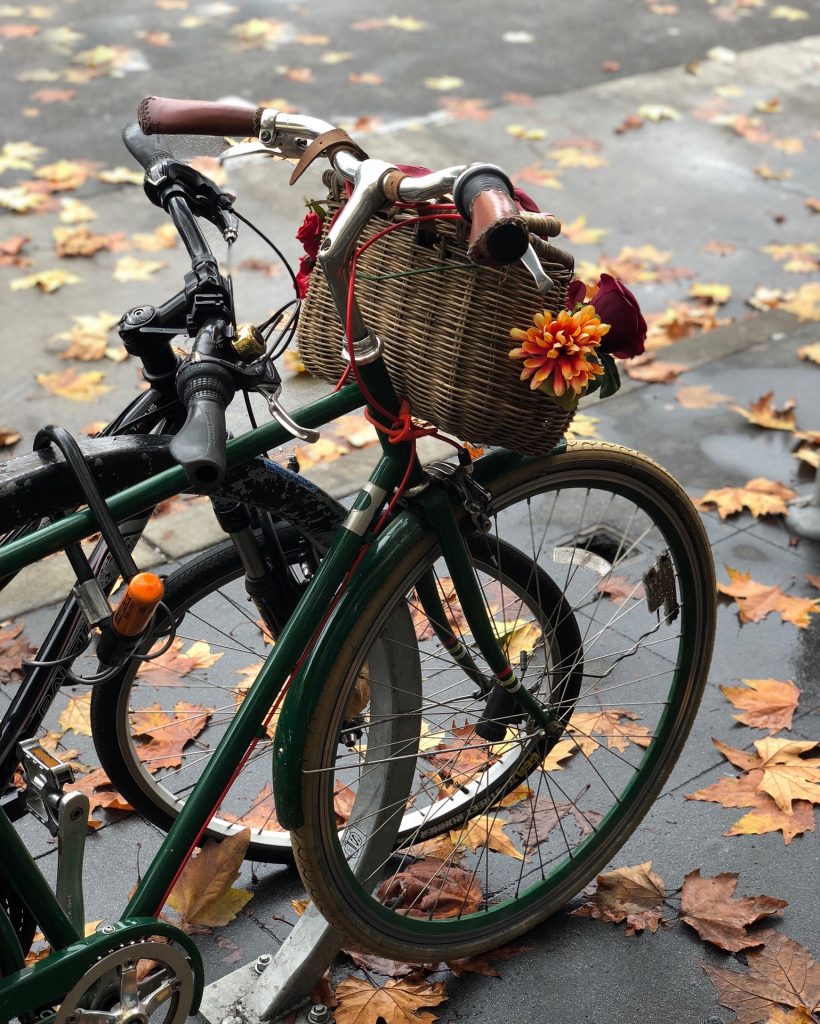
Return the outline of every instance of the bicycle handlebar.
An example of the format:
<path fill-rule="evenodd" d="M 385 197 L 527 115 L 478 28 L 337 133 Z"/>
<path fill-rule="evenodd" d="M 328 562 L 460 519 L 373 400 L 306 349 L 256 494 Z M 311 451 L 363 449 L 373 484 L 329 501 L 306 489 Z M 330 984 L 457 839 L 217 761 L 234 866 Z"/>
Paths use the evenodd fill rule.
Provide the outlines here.
<path fill-rule="evenodd" d="M 152 96 L 142 99 L 138 109 L 139 126 L 145 135 L 184 134 L 216 136 L 225 135 L 258 135 L 260 128 L 260 122 L 265 108 L 252 108 L 238 104 L 192 100 L 172 99 Z"/>
<path fill-rule="evenodd" d="M 144 134 L 138 122 L 130 122 L 124 129 L 122 135 L 123 142 L 131 154 L 147 172 L 156 163 L 164 159 L 172 160 L 173 156 L 166 147 L 162 138 L 158 136 Z"/>

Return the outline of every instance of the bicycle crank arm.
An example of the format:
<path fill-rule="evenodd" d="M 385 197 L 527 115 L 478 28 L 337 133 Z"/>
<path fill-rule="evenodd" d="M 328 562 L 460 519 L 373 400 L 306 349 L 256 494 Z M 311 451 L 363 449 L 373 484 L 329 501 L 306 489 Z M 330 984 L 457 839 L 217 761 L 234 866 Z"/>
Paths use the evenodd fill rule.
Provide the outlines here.
<path fill-rule="evenodd" d="M 57 810 L 58 826 L 58 862 L 56 892 L 57 900 L 72 924 L 80 935 L 84 935 L 85 927 L 83 888 L 83 864 L 90 805 L 89 798 L 84 794 L 76 791 L 67 793 L 60 799 Z"/>

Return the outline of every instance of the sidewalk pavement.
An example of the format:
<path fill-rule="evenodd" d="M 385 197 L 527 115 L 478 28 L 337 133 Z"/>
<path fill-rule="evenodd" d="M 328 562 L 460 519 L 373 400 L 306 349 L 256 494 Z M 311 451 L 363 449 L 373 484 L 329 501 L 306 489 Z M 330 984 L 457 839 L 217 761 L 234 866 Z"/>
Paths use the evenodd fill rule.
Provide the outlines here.
<path fill-rule="evenodd" d="M 617 397 L 587 406 L 601 438 L 638 448 L 671 470 L 691 495 L 763 475 L 810 494 L 814 484 L 805 467 L 793 458 L 790 434 L 752 427 L 725 402 L 708 409 L 686 410 L 674 399 L 678 385 L 707 385 L 744 406 L 773 389 L 778 405 L 794 396 L 801 429 L 820 430 L 817 366 L 797 360 L 797 348 L 818 340 L 816 325 L 779 310 L 750 316 L 742 301 L 760 284 L 784 289 L 803 282 L 758 251 L 767 241 L 802 243 L 812 228 L 804 202 L 816 186 L 813 156 L 789 158 L 793 177 L 785 184 L 752 174 L 747 140 L 692 113 L 714 98 L 714 89 L 747 89 L 732 111 L 781 94 L 784 112 L 776 127 L 782 138 L 804 131 L 808 122 L 809 90 L 820 48 L 816 38 L 739 54 L 731 63 L 705 62 L 699 78 L 673 68 L 538 100 L 528 108 L 496 107 L 483 121 L 442 121 L 419 129 L 394 131 L 369 139 L 373 155 L 443 166 L 457 159 L 490 159 L 510 167 L 510 146 L 515 144 L 519 169 L 541 163 L 530 142 L 510 143 L 506 127 L 515 120 L 547 129 L 553 139 L 580 133 L 605 138 L 604 154 L 616 165 L 604 188 L 592 170 L 567 170 L 562 193 L 543 184 L 530 186 L 543 206 L 553 206 L 566 222 L 587 213 L 589 224 L 609 228 L 605 251 L 651 242 L 674 250 L 674 262 L 698 268 L 702 281 L 730 279 L 735 295 L 726 308 L 738 319 L 730 326 L 677 343 L 656 357 L 685 364 L 689 369 L 670 386 L 627 381 Z M 742 895 L 764 893 L 789 900 L 779 928 L 817 953 L 816 890 L 818 843 L 810 832 L 785 847 L 779 832 L 750 838 L 723 835 L 739 814 L 714 804 L 685 802 L 682 796 L 726 774 L 710 737 L 746 748 L 763 733 L 738 726 L 718 686 L 747 678 L 792 679 L 804 694 L 791 736 L 816 737 L 820 655 L 820 618 L 803 631 L 774 617 L 741 627 L 733 603 L 719 609 L 717 644 L 707 691 L 691 737 L 663 795 L 618 856 L 617 866 L 650 860 L 669 888 L 679 885 L 684 874 L 699 867 L 705 875 L 738 870 Z M 588 1021 L 622 1024 L 661 1020 L 692 1022 L 727 1019 L 698 963 L 726 963 L 681 926 L 626 940 L 617 927 L 560 915 L 524 940 L 532 949 L 501 965 L 502 980 L 473 975 L 451 979 L 440 1020 L 503 1022 L 529 1016 L 546 1024 Z M 813 596 L 804 573 L 820 573 L 820 546 L 804 541 L 794 546 L 782 522 L 755 520 L 746 512 L 725 521 L 708 512 L 704 517 L 721 581 L 727 564 L 798 595 Z M 244 869 L 240 882 L 254 890 L 254 899 L 229 927 L 199 939 L 210 981 L 232 970 L 237 947 L 244 961 L 275 950 L 294 919 L 289 900 L 302 894 L 295 870 L 260 866 Z M 136 880 L 136 848 L 144 865 L 159 845 L 160 834 L 133 816 L 111 822 L 89 839 L 87 915 L 91 919 L 109 917 Z M 247 211 L 264 225 L 292 232 L 302 195 L 286 196 L 271 210 L 271 174 L 282 169 L 263 164 L 237 171 L 230 185 L 248 196 Z M 153 564 L 174 562 L 209 539 L 194 509 L 157 521 L 143 549 Z M 615 138 L 611 128 L 647 100 L 681 108 L 683 122 L 664 121 Z M 342 495 L 373 456 L 367 450 L 311 471 L 314 480 Z M 134 229 L 151 230 L 158 221 L 146 204 L 109 194 L 95 201 L 109 223 L 134 209 Z M 34 596 L 16 599 L 32 634 L 46 627 L 51 610 L 37 607 L 37 594 L 54 597 L 58 583 L 53 577 L 34 583 Z M 656 310 L 681 294 L 681 281 L 655 281 L 641 288 L 641 302 Z M 54 875 L 56 855 L 40 827 L 24 823 L 25 834 L 45 871 Z M 114 367 L 112 402 L 132 390 L 131 368 Z M 709 237 L 737 243 L 728 256 L 703 255 L 700 245 Z M 111 303 L 134 304 L 134 285 L 111 291 Z M 85 302 L 99 301 L 100 277 L 81 287 Z M 15 409 L 31 390 L 30 377 L 13 385 Z M 45 327 L 62 330 L 65 310 L 52 306 Z M 292 406 L 311 384 L 294 378 L 288 382 Z M 25 410 L 26 431 L 43 421 L 34 405 Z M 184 268 L 178 252 L 169 260 L 168 277 Z M 87 412 L 59 403 L 80 426 Z M 600 259 L 602 246 L 573 251 Z M 90 742 L 79 736 L 76 745 L 90 758 Z M 63 705 L 59 702 L 48 716 L 52 728 Z"/>
<path fill-rule="evenodd" d="M 820 617 L 803 631 L 772 616 L 759 623 L 741 626 L 733 603 L 719 608 L 717 640 L 709 684 L 689 741 L 661 797 L 617 857 L 614 867 L 649 861 L 671 889 L 696 867 L 706 876 L 729 870 L 740 873 L 739 894 L 769 894 L 789 901 L 779 928 L 809 949 L 816 940 L 816 880 L 820 866 L 816 839 L 810 832 L 785 847 L 780 833 L 730 838 L 723 834 L 739 814 L 713 804 L 686 802 L 683 795 L 718 780 L 728 768 L 711 743 L 712 736 L 747 750 L 764 733 L 736 725 L 718 686 L 749 678 L 791 679 L 803 692 L 791 737 L 815 737 L 820 677 Z M 655 1020 L 703 1021 L 723 1019 L 700 963 L 723 964 L 727 958 L 703 945 L 683 926 L 626 939 L 619 928 L 560 914 L 521 941 L 529 950 L 500 965 L 501 980 L 471 974 L 448 980 L 449 1001 L 440 1008 L 441 1019 L 508 1024 L 510 999 L 548 1024 L 572 1024 L 578 1020 L 627 1024 Z M 694 497 L 715 486 L 738 485 L 759 474 L 791 484 L 801 495 L 810 493 L 814 484 L 793 457 L 790 434 L 754 427 L 723 403 L 708 409 L 686 410 L 675 401 L 676 386 L 629 381 L 616 397 L 586 407 L 600 437 L 640 449 L 667 467 Z M 797 349 L 815 339 L 814 325 L 800 325 L 790 315 L 777 311 L 675 345 L 668 357 L 690 367 L 681 380 L 692 386 L 708 385 L 745 406 L 767 390 L 796 399 L 800 427 L 818 430 L 817 369 L 798 362 Z M 254 899 L 230 926 L 198 939 L 210 982 L 265 952 L 274 954 L 295 920 L 290 900 L 303 894 L 294 869 L 258 865 L 244 868 L 239 883 L 254 891 Z M 751 573 L 754 579 L 806 597 L 813 593 L 803 574 L 820 572 L 820 546 L 803 540 L 795 545 L 781 520 L 757 520 L 745 513 L 722 522 L 715 512 L 703 515 L 720 580 L 726 580 L 725 564 Z M 133 816 L 113 820 L 88 839 L 87 868 L 87 919 L 107 918 L 136 880 L 137 855 L 143 866 L 160 844 L 160 833 Z M 57 855 L 38 825 L 25 822 L 25 834 L 46 874 L 54 875 Z M 368 449 L 322 469 L 338 492 L 346 490 L 340 478 L 371 459 Z M 180 536 L 191 536 L 190 512 L 168 517 L 167 537 L 152 536 L 169 550 Z M 34 633 L 47 622 L 51 609 L 27 614 L 27 628 Z M 59 698 L 47 722 L 53 729 L 66 697 Z M 91 755 L 90 741 L 78 736 L 82 759 Z"/>

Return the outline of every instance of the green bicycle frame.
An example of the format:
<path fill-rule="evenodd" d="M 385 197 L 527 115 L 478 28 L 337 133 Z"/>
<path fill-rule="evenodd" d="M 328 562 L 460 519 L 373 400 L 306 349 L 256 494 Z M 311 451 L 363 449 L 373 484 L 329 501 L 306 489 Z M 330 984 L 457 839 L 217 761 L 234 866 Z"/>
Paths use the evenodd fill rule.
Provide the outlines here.
<path fill-rule="evenodd" d="M 127 922 L 156 916 L 211 817 L 260 734 L 260 723 L 265 723 L 287 686 L 298 674 L 331 617 L 335 604 L 370 542 L 374 519 L 407 472 L 411 450 L 407 442 L 393 446 L 381 435 L 382 454 L 299 603 L 280 634 L 273 649 L 125 909 L 120 921 Z M 476 600 L 476 579 L 466 555 L 451 499 L 439 484 L 432 484 L 419 502 L 424 518 L 411 511 L 402 512 L 379 537 L 377 548 L 380 558 L 387 560 L 409 531 L 435 528 L 460 598 L 476 611 L 467 617 L 473 633 L 499 678 L 510 671 L 506 657 L 500 649 L 480 599 Z M 86 949 L 5 816 L 0 814 L 0 839 L 8 845 L 1 871 L 18 885 L 21 867 L 27 881 L 21 895 L 33 892 L 30 909 L 55 950 Z M 96 525 L 90 512 L 81 510 L 0 549 L 0 575 L 12 572 L 96 531 Z M 171 468 L 110 498 L 108 504 L 115 518 L 124 519 L 187 488 L 183 469 Z M 279 424 L 270 423 L 229 442 L 227 452 L 228 471 L 291 438 Z M 308 427 L 317 427 L 364 404 L 357 386 L 349 386 L 295 412 L 296 422 Z M 364 368 L 368 388 L 388 404 L 392 390 L 381 362 Z M 499 452 L 486 458 L 488 475 L 525 460 L 511 453 Z M 0 981 L 0 1007 L 5 1008 L 7 994 L 12 1002 L 26 970 Z M 64 978 L 70 969 L 71 961 L 64 956 L 53 959 Z M 424 479 L 417 462 L 409 469 L 411 484 Z M 301 736 L 293 733 L 293 753 L 297 759 Z M 47 970 L 48 959 L 37 966 L 41 973 Z"/>

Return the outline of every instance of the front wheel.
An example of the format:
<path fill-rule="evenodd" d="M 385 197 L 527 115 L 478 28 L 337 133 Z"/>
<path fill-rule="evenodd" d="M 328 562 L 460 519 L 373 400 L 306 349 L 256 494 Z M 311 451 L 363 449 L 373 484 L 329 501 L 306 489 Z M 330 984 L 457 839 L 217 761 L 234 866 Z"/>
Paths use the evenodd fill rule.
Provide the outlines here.
<path fill-rule="evenodd" d="M 431 962 L 474 955 L 519 936 L 560 908 L 609 862 L 652 804 L 683 747 L 707 676 L 715 627 L 715 583 L 710 550 L 700 519 L 680 487 L 653 461 L 618 446 L 581 443 L 556 456 L 524 463 L 489 485 L 493 496 L 492 532 L 470 548 L 489 615 L 524 684 L 552 711 L 556 730 L 547 744 L 527 718 L 505 719 L 502 739 L 483 739 L 476 728 L 486 715 L 487 696 L 453 663 L 420 613 L 419 589 L 432 571 L 463 644 L 474 649 L 434 537 L 428 536 L 396 557 L 343 646 L 306 734 L 301 767 L 303 822 L 292 838 L 305 885 L 325 916 L 355 944 L 395 958 Z M 387 798 L 402 805 L 397 843 L 363 871 L 356 858 L 385 820 L 373 811 L 373 794 L 395 748 L 384 744 L 387 698 L 376 696 L 401 684 L 401 675 L 380 686 L 372 667 L 386 662 L 385 649 L 402 644 L 393 661 L 404 666 L 420 696 L 412 708 L 418 724 L 412 746 L 404 738 L 399 756 L 412 766 Z M 493 567 L 494 551 L 519 551 L 523 564 L 538 565 L 532 579 L 555 581 L 560 601 L 550 598 L 552 613 L 539 611 L 538 587 L 513 586 Z M 579 633 L 575 651 L 555 649 L 555 632 L 570 620 Z M 394 623 L 410 610 L 416 637 L 398 634 Z M 460 813 L 445 819 L 440 809 L 450 801 Z M 568 670 L 581 675 L 577 685 L 565 686 Z"/>

